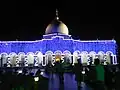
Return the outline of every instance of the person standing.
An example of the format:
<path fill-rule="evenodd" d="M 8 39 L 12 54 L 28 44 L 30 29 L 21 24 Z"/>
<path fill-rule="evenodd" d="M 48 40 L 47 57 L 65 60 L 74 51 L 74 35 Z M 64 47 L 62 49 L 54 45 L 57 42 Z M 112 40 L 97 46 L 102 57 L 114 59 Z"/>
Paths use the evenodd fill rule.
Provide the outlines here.
<path fill-rule="evenodd" d="M 112 84 L 112 78 L 113 74 L 112 76 L 112 71 L 110 67 L 109 66 L 109 65 L 105 67 L 105 83 L 107 90 L 112 90 L 113 85 Z"/>
<path fill-rule="evenodd" d="M 118 64 L 118 68 L 116 69 L 118 69 L 116 73 L 116 90 L 120 90 L 120 64 Z"/>
<path fill-rule="evenodd" d="M 100 64 L 100 60 L 98 59 L 99 58 L 95 59 L 95 66 L 96 76 L 95 87 L 96 85 L 95 90 L 105 90 L 104 85 L 104 78 L 105 80 L 104 76 L 105 78 L 104 72 L 105 74 L 104 67 L 104 66 Z"/>
<path fill-rule="evenodd" d="M 75 65 L 73 71 L 75 74 L 75 79 L 77 83 L 77 89 L 80 90 L 81 88 L 82 76 L 82 72 L 81 74 L 82 70 L 82 65 L 78 60 L 78 63 L 75 63 Z"/>
<path fill-rule="evenodd" d="M 62 60 L 56 60 L 55 65 L 56 66 L 54 66 L 56 70 L 54 71 L 58 74 L 59 78 L 60 88 L 60 90 L 64 90 L 64 72 Z"/>

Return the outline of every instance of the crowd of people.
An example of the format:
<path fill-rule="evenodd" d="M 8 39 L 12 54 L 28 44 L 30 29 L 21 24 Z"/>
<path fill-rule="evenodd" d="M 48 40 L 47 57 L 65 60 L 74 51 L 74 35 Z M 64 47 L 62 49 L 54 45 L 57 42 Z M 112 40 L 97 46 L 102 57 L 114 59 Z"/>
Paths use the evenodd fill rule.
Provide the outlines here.
<path fill-rule="evenodd" d="M 10 70 L 6 70 L 5 72 L 1 70 L 0 75 L 0 90 L 42 90 L 40 89 L 44 90 L 48 90 L 47 83 L 48 85 L 48 78 L 44 77 L 40 74 L 41 71 L 39 70 L 37 71 L 35 76 L 33 74 L 35 73 L 31 73 L 27 74 L 28 73 L 27 71 L 29 70 L 25 69 L 24 69 L 22 73 L 18 73 L 17 70 L 14 72 Z M 39 77 L 40 81 L 39 79 L 38 82 L 37 82 L 33 79 L 36 77 Z"/>
<path fill-rule="evenodd" d="M 84 82 L 87 86 L 88 87 L 93 89 L 91 90 L 120 90 L 120 70 L 119 66 L 114 68 L 113 67 L 105 66 L 101 65 L 99 59 L 95 59 L 95 66 L 91 66 L 91 65 L 85 67 L 78 61 L 78 63 L 75 63 L 73 67 L 69 62 L 61 62 L 61 59 L 60 61 L 56 61 L 54 66 L 52 66 L 49 62 L 45 69 L 45 72 L 49 75 L 55 73 L 57 73 L 59 76 L 60 86 L 60 90 L 63 90 L 64 88 L 64 73 L 67 72 L 75 74 L 75 79 L 77 83 L 78 90 L 79 90 L 83 87 L 81 87 L 81 82 Z M 0 70 L 0 90 L 48 90 L 49 86 L 48 84 L 49 82 L 49 78 L 44 77 L 40 74 L 41 72 L 41 70 L 39 68 L 35 75 L 35 76 L 40 78 L 39 79 L 37 82 L 34 80 L 34 76 L 33 73 L 28 73 L 30 74 L 26 75 L 27 71 L 26 69 L 23 69 L 23 72 L 21 73 L 16 72 L 16 69 L 14 72 L 9 70 Z M 81 73 L 84 71 L 86 73 Z"/>
<path fill-rule="evenodd" d="M 85 82 L 88 87 L 92 88 L 92 90 L 120 90 L 120 76 L 119 78 L 120 74 L 120 70 L 119 65 L 115 67 L 111 66 L 105 66 L 101 64 L 100 65 L 100 61 L 99 59 L 95 59 L 95 66 L 90 66 L 90 65 L 88 66 L 84 69 L 86 73 L 85 76 L 84 80 L 80 77 L 82 77 L 82 75 L 83 74 L 79 73 L 83 71 L 83 68 L 81 64 L 77 63 L 76 66 L 75 70 L 76 70 L 75 72 L 76 78 L 77 83 L 78 81 L 78 90 L 79 90 L 81 82 L 83 81 Z M 76 68 L 81 68 L 79 69 Z"/>

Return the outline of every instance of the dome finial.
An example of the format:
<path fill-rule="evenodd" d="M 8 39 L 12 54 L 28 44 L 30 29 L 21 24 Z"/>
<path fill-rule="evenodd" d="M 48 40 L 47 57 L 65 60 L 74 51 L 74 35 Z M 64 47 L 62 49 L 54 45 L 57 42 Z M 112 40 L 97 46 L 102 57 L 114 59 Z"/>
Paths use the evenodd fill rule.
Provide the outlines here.
<path fill-rule="evenodd" d="M 58 10 L 56 8 L 56 19 L 59 20 L 58 14 Z"/>

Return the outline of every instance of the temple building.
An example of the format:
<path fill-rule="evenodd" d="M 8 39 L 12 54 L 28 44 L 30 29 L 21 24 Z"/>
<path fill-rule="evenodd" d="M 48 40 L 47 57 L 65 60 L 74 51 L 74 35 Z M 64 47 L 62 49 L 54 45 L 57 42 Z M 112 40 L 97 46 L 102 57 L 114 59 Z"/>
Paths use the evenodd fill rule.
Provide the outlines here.
<path fill-rule="evenodd" d="M 94 64 L 94 60 L 95 58 L 99 58 L 104 64 L 108 63 L 109 64 L 117 64 L 117 53 L 116 48 L 117 50 L 117 45 L 115 40 L 85 40 L 87 41 L 79 40 L 74 40 L 70 34 L 69 36 L 69 31 L 67 26 L 61 21 L 60 21 L 58 16 L 58 12 L 56 10 L 56 16 L 54 20 L 48 25 L 45 31 L 45 36 L 44 34 L 42 40 L 28 41 L 0 41 L 0 64 L 2 67 L 5 66 L 9 67 L 14 66 L 18 66 L 18 67 L 23 65 L 27 66 L 31 65 L 35 66 L 39 66 L 40 65 L 45 66 L 47 65 L 49 61 L 53 64 L 55 63 L 52 63 L 58 60 L 68 61 L 73 64 L 78 62 L 79 59 L 83 65 L 87 65 L 89 64 L 88 62 L 92 61 L 92 64 Z"/>

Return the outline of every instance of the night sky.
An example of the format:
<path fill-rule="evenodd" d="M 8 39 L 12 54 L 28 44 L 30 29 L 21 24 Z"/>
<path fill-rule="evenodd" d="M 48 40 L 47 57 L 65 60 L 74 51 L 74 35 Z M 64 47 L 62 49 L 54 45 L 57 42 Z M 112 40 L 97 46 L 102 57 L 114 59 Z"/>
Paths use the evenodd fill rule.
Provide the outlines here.
<path fill-rule="evenodd" d="M 72 0 L 68 2 L 66 1 L 59 1 L 53 2 L 50 0 L 49 1 L 45 0 L 43 1 L 45 2 L 39 2 L 42 0 L 33 0 L 35 1 L 27 0 L 18 0 L 14 1 L 10 1 L 8 2 L 6 1 L 3 5 L 1 13 L 2 16 L 0 17 L 2 18 L 1 23 L 2 21 L 0 32 L 1 30 L 0 40 L 2 41 L 7 40 L 17 40 L 15 39 L 22 40 L 37 40 L 42 38 L 42 34 L 43 35 L 48 24 L 53 20 L 55 16 L 55 12 L 56 8 L 58 9 L 59 13 L 60 20 L 65 23 L 68 27 L 70 33 L 75 39 L 88 40 L 92 40 L 92 39 L 96 40 L 97 38 L 100 39 L 104 40 L 106 39 L 110 39 L 114 38 L 118 43 L 120 42 L 119 38 L 119 34 L 118 32 L 120 29 L 120 24 L 119 3 L 117 2 L 103 1 L 99 2 L 88 0 L 89 1 L 84 0 L 80 0 L 75 2 Z"/>

